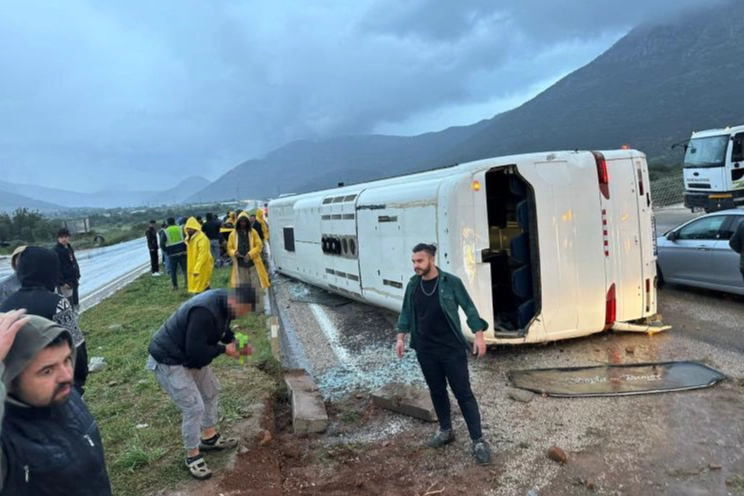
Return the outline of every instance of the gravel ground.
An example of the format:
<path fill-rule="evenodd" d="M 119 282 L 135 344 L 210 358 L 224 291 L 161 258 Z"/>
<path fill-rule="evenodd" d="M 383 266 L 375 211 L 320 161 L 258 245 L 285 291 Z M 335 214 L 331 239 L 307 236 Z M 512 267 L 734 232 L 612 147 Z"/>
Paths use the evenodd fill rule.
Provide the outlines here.
<path fill-rule="evenodd" d="M 739 413 L 744 406 L 742 390 L 733 379 L 711 389 L 682 393 L 610 398 L 563 399 L 536 396 L 529 404 L 508 399 L 508 371 L 522 369 L 673 360 L 698 360 L 736 379 L 744 377 L 739 321 L 744 321 L 744 307 L 739 299 L 731 299 L 715 293 L 698 293 L 673 288 L 660 292 L 661 312 L 675 330 L 657 335 L 633 334 L 601 334 L 565 342 L 542 345 L 490 349 L 486 357 L 471 360 L 471 381 L 481 407 L 485 434 L 494 449 L 499 476 L 486 494 L 504 496 L 532 494 L 545 495 L 602 494 L 727 494 L 725 478 L 744 473 L 744 421 Z M 284 311 L 283 319 L 290 319 L 310 363 L 311 372 L 327 400 L 340 404 L 352 395 L 365 395 L 390 381 L 424 385 L 413 352 L 401 361 L 393 353 L 395 314 L 357 303 L 327 306 L 312 302 L 306 285 L 278 277 L 275 291 Z M 327 435 L 328 443 L 375 443 L 389 438 L 424 439 L 435 427 L 391 412 L 377 412 L 370 421 L 353 430 L 332 426 Z M 451 463 L 448 472 L 457 473 L 472 466 L 466 428 L 453 399 L 453 419 L 459 442 L 446 448 Z M 546 458 L 546 449 L 556 444 L 569 454 L 569 464 L 560 465 Z M 722 470 L 712 471 L 707 468 L 710 463 L 723 465 Z M 301 293 L 305 302 L 291 301 L 291 296 Z M 628 345 L 636 347 L 634 353 L 625 352 Z"/>

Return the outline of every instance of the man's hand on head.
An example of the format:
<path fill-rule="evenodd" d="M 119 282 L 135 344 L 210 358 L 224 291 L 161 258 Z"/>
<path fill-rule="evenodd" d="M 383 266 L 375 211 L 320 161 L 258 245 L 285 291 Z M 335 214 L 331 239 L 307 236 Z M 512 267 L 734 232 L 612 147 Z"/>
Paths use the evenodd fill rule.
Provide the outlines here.
<path fill-rule="evenodd" d="M 25 315 L 26 311 L 22 309 L 6 313 L 0 313 L 0 361 L 4 361 L 10 350 L 17 334 L 20 330 L 30 319 Z"/>

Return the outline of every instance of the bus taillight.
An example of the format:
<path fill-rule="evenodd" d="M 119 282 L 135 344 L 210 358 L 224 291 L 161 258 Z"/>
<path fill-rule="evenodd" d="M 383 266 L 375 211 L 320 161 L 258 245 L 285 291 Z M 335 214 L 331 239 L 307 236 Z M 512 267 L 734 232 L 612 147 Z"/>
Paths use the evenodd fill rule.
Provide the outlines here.
<path fill-rule="evenodd" d="M 605 323 L 607 330 L 615 323 L 616 319 L 617 306 L 616 297 L 616 287 L 614 282 L 610 287 L 607 293 L 606 302 L 606 314 Z"/>
<path fill-rule="evenodd" d="M 596 164 L 599 184 L 600 190 L 605 199 L 610 199 L 609 184 L 609 175 L 607 163 L 602 153 L 596 152 L 591 152 L 594 156 Z"/>

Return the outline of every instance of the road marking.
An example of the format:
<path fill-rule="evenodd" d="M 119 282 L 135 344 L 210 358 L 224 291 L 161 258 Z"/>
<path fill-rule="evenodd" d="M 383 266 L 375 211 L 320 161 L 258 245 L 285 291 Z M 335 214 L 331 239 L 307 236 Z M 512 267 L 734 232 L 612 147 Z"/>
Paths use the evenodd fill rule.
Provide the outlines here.
<path fill-rule="evenodd" d="M 325 335 L 332 350 L 337 357 L 340 363 L 344 365 L 353 365 L 353 360 L 346 349 L 339 343 L 339 333 L 334 323 L 332 322 L 324 308 L 317 304 L 308 304 L 319 326 Z M 356 369 L 355 365 L 353 368 Z"/>

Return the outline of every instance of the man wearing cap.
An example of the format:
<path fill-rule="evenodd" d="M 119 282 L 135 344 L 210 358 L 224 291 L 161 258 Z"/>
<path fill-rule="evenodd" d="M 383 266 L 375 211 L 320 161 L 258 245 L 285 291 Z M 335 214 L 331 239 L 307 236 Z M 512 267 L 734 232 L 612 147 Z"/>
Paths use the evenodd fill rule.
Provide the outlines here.
<path fill-rule="evenodd" d="M 230 324 L 235 319 L 252 310 L 256 300 L 255 290 L 249 286 L 239 286 L 231 291 L 222 289 L 208 290 L 186 301 L 163 325 L 153 337 L 148 347 L 149 356 L 146 367 L 155 374 L 156 379 L 182 412 L 182 437 L 187 454 L 186 464 L 192 476 L 199 480 L 208 479 L 212 474 L 200 451 L 222 450 L 236 447 L 237 439 L 223 438 L 216 428 L 219 393 L 219 383 L 210 366 L 213 360 L 223 354 L 236 358 L 240 356 Z"/>
<path fill-rule="evenodd" d="M 22 286 L 16 272 L 18 259 L 21 253 L 25 250 L 26 246 L 22 245 L 14 250 L 11 256 L 11 266 L 14 272 L 11 275 L 0 281 L 0 304 L 11 294 L 17 291 Z"/>
<path fill-rule="evenodd" d="M 39 316 L 23 317 L 23 310 L 0 314 L 0 403 L 2 426 L 0 434 L 0 496 L 31 495 L 108 496 L 112 494 L 99 430 L 85 403 L 73 386 L 73 367 L 75 352 L 69 330 Z"/>

